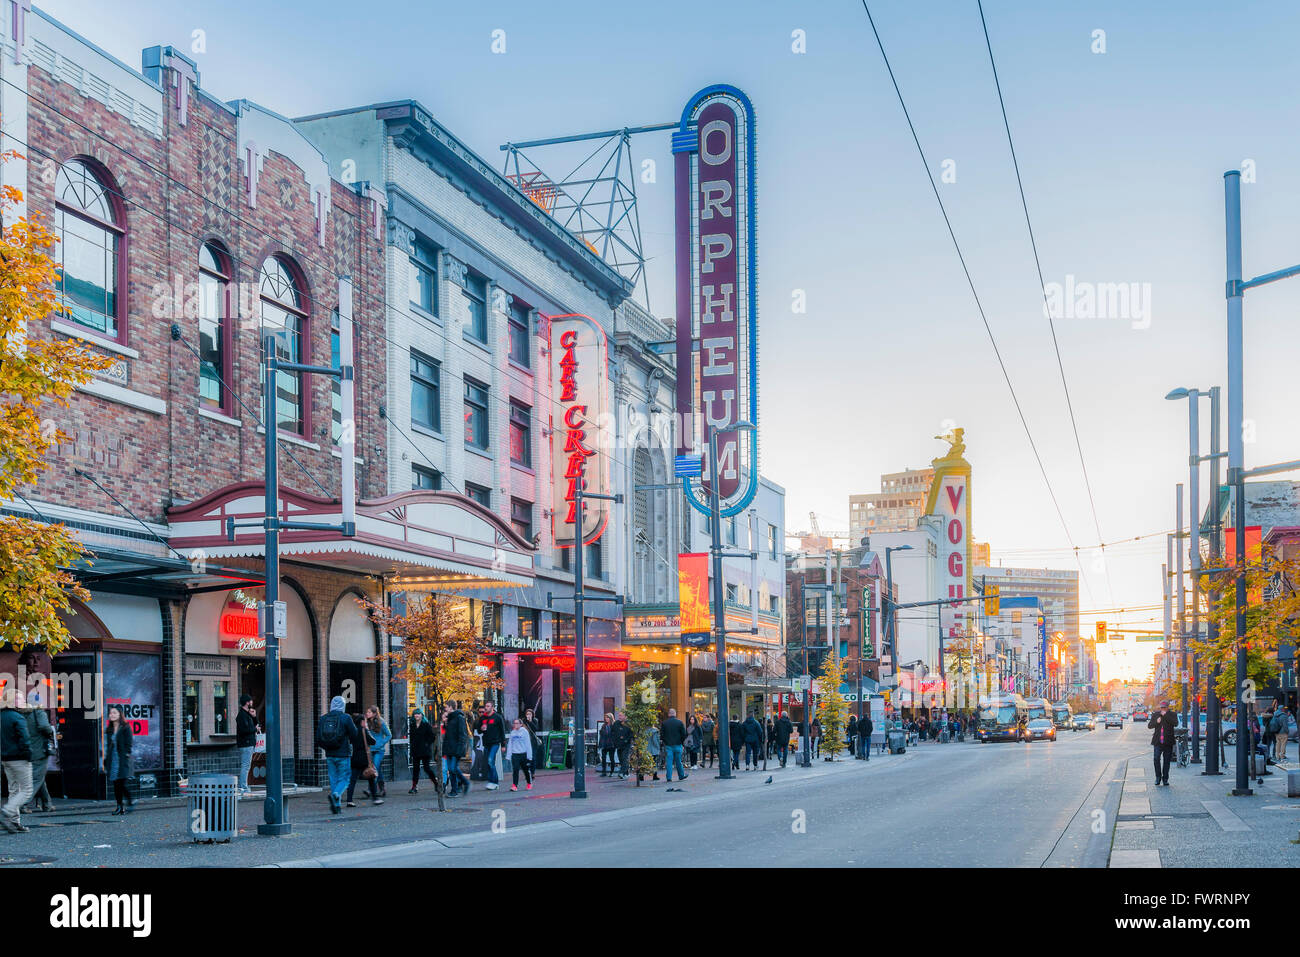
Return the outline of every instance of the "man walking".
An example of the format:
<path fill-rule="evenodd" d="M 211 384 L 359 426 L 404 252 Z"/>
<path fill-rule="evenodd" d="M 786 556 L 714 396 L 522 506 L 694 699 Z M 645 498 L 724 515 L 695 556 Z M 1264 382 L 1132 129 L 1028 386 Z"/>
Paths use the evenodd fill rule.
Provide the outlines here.
<path fill-rule="evenodd" d="M 676 767 L 681 781 L 689 777 L 683 767 L 682 754 L 687 734 L 685 726 L 677 717 L 675 709 L 670 708 L 666 719 L 662 722 L 660 730 L 660 742 L 664 750 L 666 777 L 666 781 L 670 783 L 672 779 L 673 768 Z"/>
<path fill-rule="evenodd" d="M 253 699 L 251 695 L 245 694 L 239 698 L 239 709 L 236 716 L 236 744 L 240 757 L 239 793 L 243 794 L 252 793 L 248 782 L 252 761 L 256 745 L 256 737 L 260 730 L 256 721 L 256 713 L 253 707 Z"/>
<path fill-rule="evenodd" d="M 775 724 L 776 745 L 781 768 L 786 767 L 788 758 L 790 738 L 793 731 L 793 726 L 786 712 L 781 712 Z"/>
<path fill-rule="evenodd" d="M 20 809 L 32 797 L 32 778 L 31 749 L 28 738 L 26 718 L 15 708 L 4 708 L 0 713 L 0 763 L 9 785 L 9 799 L 0 809 L 0 825 L 12 833 L 25 833 L 30 829 L 20 823 Z"/>
<path fill-rule="evenodd" d="M 752 770 L 757 770 L 763 745 L 764 730 L 752 711 L 743 724 L 742 731 L 744 741 L 746 770 Z"/>
<path fill-rule="evenodd" d="M 1286 762 L 1286 751 L 1289 735 L 1290 722 L 1288 710 L 1284 704 L 1279 702 L 1275 709 L 1273 721 L 1271 728 L 1274 736 L 1274 763 Z"/>
<path fill-rule="evenodd" d="M 503 719 L 496 713 L 494 703 L 488 700 L 484 705 L 482 713 L 474 730 L 481 735 L 488 773 L 488 783 L 484 786 L 489 790 L 496 790 L 500 784 L 497 769 L 497 756 L 504 745 L 508 734 Z M 582 732 L 580 728 L 578 734 L 580 739 Z"/>
<path fill-rule="evenodd" d="M 1169 785 L 1168 777 L 1170 762 L 1174 748 L 1177 720 L 1170 707 L 1170 701 L 1161 701 L 1160 711 L 1152 714 L 1148 721 L 1148 728 L 1153 730 L 1151 741 L 1153 748 L 1153 756 L 1156 780 L 1155 785 Z"/>
<path fill-rule="evenodd" d="M 325 752 L 329 785 L 329 803 L 332 814 L 341 814 L 343 796 L 347 790 L 351 779 L 351 760 L 353 740 L 358 738 L 359 734 L 355 724 L 345 711 L 346 700 L 341 696 L 335 696 L 331 701 L 330 710 L 318 720 L 316 732 L 316 745 Z"/>
<path fill-rule="evenodd" d="M 863 760 L 869 760 L 869 756 L 874 725 L 869 713 L 865 713 L 858 723 L 858 732 L 859 758 Z"/>
<path fill-rule="evenodd" d="M 711 769 L 714 765 L 717 753 L 717 748 L 715 736 L 716 726 L 711 714 L 706 713 L 700 724 L 702 738 L 701 767 L 704 767 L 704 761 L 706 757 L 708 761 L 707 767 Z"/>

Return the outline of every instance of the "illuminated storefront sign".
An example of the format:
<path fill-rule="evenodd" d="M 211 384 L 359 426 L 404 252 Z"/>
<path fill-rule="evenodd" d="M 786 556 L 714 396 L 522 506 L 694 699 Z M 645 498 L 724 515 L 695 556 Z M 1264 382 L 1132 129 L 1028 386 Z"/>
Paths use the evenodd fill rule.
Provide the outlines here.
<path fill-rule="evenodd" d="M 611 426 L 607 412 L 607 338 L 600 325 L 587 316 L 576 314 L 550 317 L 552 390 L 554 411 L 550 423 L 552 431 L 553 531 L 557 547 L 572 547 L 578 537 L 575 492 L 580 482 L 585 493 L 608 494 L 608 446 Z M 608 520 L 608 502 L 599 498 L 585 501 L 581 537 L 585 545 L 600 539 Z"/>
<path fill-rule="evenodd" d="M 705 464 L 703 485 L 695 491 L 690 479 L 683 479 L 688 501 L 700 512 L 709 511 L 705 491 L 716 479 L 723 516 L 738 514 L 752 501 L 757 489 L 757 433 L 748 429 L 717 432 L 718 463 L 709 462 L 709 431 L 740 420 L 757 423 L 757 292 L 754 193 L 754 114 L 747 96 L 734 87 L 719 85 L 701 90 L 687 105 L 671 141 L 675 157 L 678 410 L 684 423 L 678 434 L 678 455 L 703 452 Z"/>
<path fill-rule="evenodd" d="M 627 671 L 631 653 L 604 650 L 598 651 L 587 650 L 584 654 L 584 668 L 587 673 L 599 672 L 603 673 Z M 573 672 L 576 668 L 574 649 L 570 647 L 557 647 L 550 652 L 530 654 L 527 656 L 535 667 L 552 669 L 562 672 Z"/>
<path fill-rule="evenodd" d="M 255 607 L 251 608 L 232 600 L 224 608 L 219 621 L 219 633 L 221 647 L 240 651 L 261 650 L 265 648 L 265 639 L 259 632 L 259 618 Z"/>
<path fill-rule="evenodd" d="M 683 553 L 678 555 L 679 597 L 679 611 L 682 641 L 685 645 L 696 646 L 706 644 L 712 634 L 712 622 L 710 612 L 708 559 L 708 553 Z"/>

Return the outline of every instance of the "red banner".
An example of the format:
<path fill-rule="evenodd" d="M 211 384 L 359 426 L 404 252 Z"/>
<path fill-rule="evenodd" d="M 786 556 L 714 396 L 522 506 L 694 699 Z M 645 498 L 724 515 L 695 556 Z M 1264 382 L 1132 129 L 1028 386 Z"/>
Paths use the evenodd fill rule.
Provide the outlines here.
<path fill-rule="evenodd" d="M 1262 553 L 1262 527 L 1258 526 L 1245 526 L 1245 555 L 1247 566 L 1260 561 Z M 1236 554 L 1235 528 L 1228 526 L 1223 529 L 1224 539 L 1223 555 L 1229 567 L 1236 567 Z M 1247 599 L 1249 604 L 1253 605 L 1261 603 L 1263 599 L 1263 586 L 1249 589 Z"/>
<path fill-rule="evenodd" d="M 709 553 L 680 553 L 678 559 L 680 623 L 682 639 L 688 644 L 704 644 L 712 634 L 709 594 Z"/>

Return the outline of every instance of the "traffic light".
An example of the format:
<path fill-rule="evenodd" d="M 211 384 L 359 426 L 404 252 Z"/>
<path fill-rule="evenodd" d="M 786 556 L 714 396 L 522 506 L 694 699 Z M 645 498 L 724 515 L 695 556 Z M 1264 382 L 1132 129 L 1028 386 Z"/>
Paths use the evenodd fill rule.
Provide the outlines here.
<path fill-rule="evenodd" d="M 1104 621 L 1098 621 L 1096 624 L 1096 642 L 1101 643 L 1107 641 L 1107 623 Z"/>
<path fill-rule="evenodd" d="M 986 585 L 984 589 L 984 605 L 985 615 L 989 617 L 997 617 L 1000 613 L 1000 586 L 996 585 Z"/>

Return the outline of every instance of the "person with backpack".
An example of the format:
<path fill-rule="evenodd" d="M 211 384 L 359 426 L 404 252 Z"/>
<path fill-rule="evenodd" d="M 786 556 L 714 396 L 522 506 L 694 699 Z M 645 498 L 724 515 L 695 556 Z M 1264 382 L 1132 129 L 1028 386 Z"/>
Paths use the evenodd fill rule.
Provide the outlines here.
<path fill-rule="evenodd" d="M 446 710 L 443 721 L 443 746 L 442 750 L 445 772 L 444 776 L 449 785 L 448 797 L 453 797 L 468 793 L 470 789 L 470 781 L 460 772 L 460 762 L 469 751 L 472 742 L 466 717 L 454 701 Z"/>
<path fill-rule="evenodd" d="M 329 787 L 329 803 L 332 814 L 341 813 L 343 795 L 348 789 L 351 772 L 350 761 L 353 749 L 353 741 L 359 736 L 354 723 L 345 711 L 346 702 L 342 696 L 333 696 L 329 711 L 318 719 L 316 731 L 316 744 L 325 754 Z"/>
<path fill-rule="evenodd" d="M 3 768 L 3 773 L 9 784 L 9 799 L 0 810 L 0 825 L 12 833 L 22 833 L 31 830 L 21 823 L 20 815 L 22 807 L 32 794 L 31 771 L 31 752 L 26 721 L 21 713 L 13 708 L 2 708 L 0 712 L 0 764 Z"/>
<path fill-rule="evenodd" d="M 874 729 L 874 724 L 869 714 L 864 714 L 858 724 L 858 739 L 859 757 L 864 760 L 869 760 L 872 736 Z"/>
<path fill-rule="evenodd" d="M 37 811 L 51 811 L 52 807 L 49 791 L 46 785 L 46 775 L 49 756 L 54 752 L 55 733 L 45 708 L 37 706 L 26 711 L 25 715 L 32 756 L 32 795 L 31 799 L 35 806 L 22 808 L 24 813 L 33 813 Z"/>
<path fill-rule="evenodd" d="M 408 729 L 408 737 L 412 771 L 411 786 L 408 793 L 417 795 L 421 766 L 430 782 L 436 786 L 438 781 L 430 764 L 435 740 L 433 725 L 424 719 L 423 713 L 417 709 L 412 712 Z"/>
<path fill-rule="evenodd" d="M 1286 752 L 1290 730 L 1289 712 L 1284 704 L 1279 703 L 1276 707 L 1272 724 L 1272 730 L 1274 735 L 1275 763 L 1286 761 Z"/>
<path fill-rule="evenodd" d="M 356 783 L 364 779 L 373 805 L 384 804 L 384 799 L 378 791 L 378 771 L 373 760 L 376 738 L 369 725 L 367 718 L 361 713 L 357 713 L 354 718 L 355 736 L 352 741 L 352 750 L 350 762 L 350 779 L 346 794 L 346 807 L 357 807 L 353 800 Z"/>
<path fill-rule="evenodd" d="M 381 715 L 378 707 L 372 705 L 366 711 L 366 721 L 368 730 L 374 741 L 371 747 L 371 760 L 376 772 L 376 781 L 380 798 L 386 798 L 386 786 L 382 771 L 382 765 L 387 744 L 392 738 L 391 730 Z"/>

